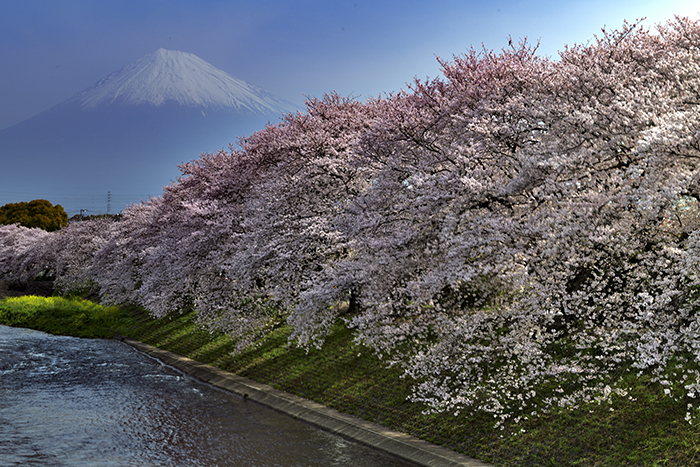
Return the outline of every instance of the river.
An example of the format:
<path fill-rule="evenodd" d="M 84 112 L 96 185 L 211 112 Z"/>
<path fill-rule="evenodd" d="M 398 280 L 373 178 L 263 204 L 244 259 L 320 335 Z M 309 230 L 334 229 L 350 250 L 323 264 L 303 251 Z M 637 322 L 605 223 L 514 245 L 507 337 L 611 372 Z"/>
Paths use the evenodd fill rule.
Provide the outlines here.
<path fill-rule="evenodd" d="M 410 467 L 415 465 L 385 453 L 321 430 L 265 407 L 195 380 L 117 341 L 78 339 L 0 325 L 0 466 L 139 466 L 282 466 L 369 466 Z"/>

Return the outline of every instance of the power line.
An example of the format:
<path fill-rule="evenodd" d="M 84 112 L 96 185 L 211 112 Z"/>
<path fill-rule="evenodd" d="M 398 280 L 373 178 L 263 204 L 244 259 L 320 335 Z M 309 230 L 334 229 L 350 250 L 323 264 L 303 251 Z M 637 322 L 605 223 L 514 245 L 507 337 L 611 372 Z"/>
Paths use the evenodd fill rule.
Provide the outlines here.
<path fill-rule="evenodd" d="M 0 190 L 0 195 L 7 195 L 14 196 L 18 195 L 27 196 L 56 196 L 80 199 L 87 199 L 97 196 L 94 194 L 88 194 L 64 193 L 37 191 L 29 192 Z M 125 199 L 141 198 L 146 199 L 157 196 L 160 196 L 161 192 L 157 195 L 141 193 L 135 194 L 129 194 L 119 193 L 117 194 L 112 194 L 112 198 Z"/>
<path fill-rule="evenodd" d="M 101 213 L 111 213 L 113 207 L 116 205 L 120 211 L 128 205 L 145 202 L 157 196 L 149 194 L 128 194 L 107 192 L 107 196 L 94 194 L 62 193 L 58 191 L 17 191 L 4 189 L 0 191 L 0 206 L 8 203 L 27 202 L 36 199 L 45 199 L 55 205 L 61 205 L 69 216 L 80 213 L 81 210 L 90 212 L 94 214 Z"/>

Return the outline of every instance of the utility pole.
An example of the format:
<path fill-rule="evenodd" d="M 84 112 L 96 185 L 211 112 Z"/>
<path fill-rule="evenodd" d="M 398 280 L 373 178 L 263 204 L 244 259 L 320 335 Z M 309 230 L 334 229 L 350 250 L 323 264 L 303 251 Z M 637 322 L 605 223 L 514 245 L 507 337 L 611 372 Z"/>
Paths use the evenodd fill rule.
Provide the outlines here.
<path fill-rule="evenodd" d="M 107 196 L 107 214 L 109 214 L 111 210 L 111 199 L 112 199 L 111 195 L 111 191 L 108 191 Z"/>

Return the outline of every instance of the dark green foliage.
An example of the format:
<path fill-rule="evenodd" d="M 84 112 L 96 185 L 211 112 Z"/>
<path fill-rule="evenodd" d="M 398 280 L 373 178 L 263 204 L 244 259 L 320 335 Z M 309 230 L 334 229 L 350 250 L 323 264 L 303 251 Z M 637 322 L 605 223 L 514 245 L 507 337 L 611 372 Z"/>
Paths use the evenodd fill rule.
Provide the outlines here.
<path fill-rule="evenodd" d="M 25 227 L 32 228 L 40 228 L 49 231 L 55 231 L 68 224 L 68 217 L 65 211 L 61 205 L 53 205 L 47 200 L 38 199 L 28 202 L 10 203 L 0 207 L 0 225 L 18 224 Z"/>

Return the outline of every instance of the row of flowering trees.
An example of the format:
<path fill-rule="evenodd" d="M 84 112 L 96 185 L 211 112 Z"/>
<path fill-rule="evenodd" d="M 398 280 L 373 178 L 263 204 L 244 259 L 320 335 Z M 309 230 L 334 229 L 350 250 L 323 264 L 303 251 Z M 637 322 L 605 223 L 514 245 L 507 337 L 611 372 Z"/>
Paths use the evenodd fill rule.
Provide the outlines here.
<path fill-rule="evenodd" d="M 556 60 L 537 56 L 537 48 L 524 42 L 500 52 L 474 51 L 442 63 L 443 77 L 416 82 L 400 93 L 362 102 L 333 95 L 307 101 L 307 112 L 294 114 L 240 141 L 239 145 L 182 165 L 182 175 L 161 197 L 125 209 L 121 221 L 99 220 L 72 224 L 53 234 L 14 226 L 0 227 L 0 277 L 27 279 L 46 269 L 53 269 L 62 292 L 96 286 L 104 302 L 141 304 L 157 317 L 194 308 L 202 325 L 231 334 L 244 349 L 281 322 L 289 325 L 296 344 L 320 346 L 331 325 L 341 318 L 356 331 L 356 338 L 417 380 L 412 398 L 437 411 L 485 410 L 493 413 L 499 426 L 559 407 L 571 407 L 625 393 L 624 377 L 633 372 L 649 373 L 671 396 L 688 401 L 688 420 L 696 418 L 700 387 L 700 317 L 696 304 L 699 294 L 700 232 L 696 214 L 700 191 L 700 23 L 678 17 L 653 31 L 629 23 L 586 44 L 566 48 Z"/>

